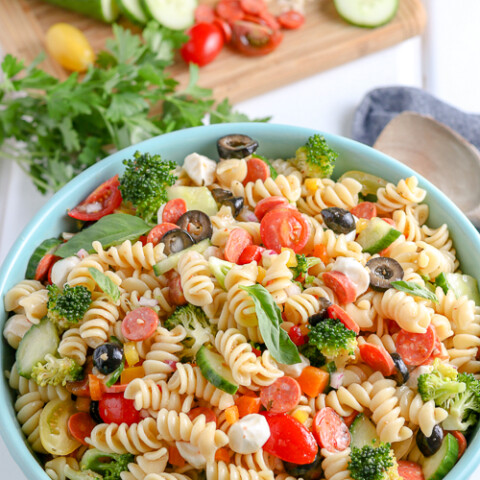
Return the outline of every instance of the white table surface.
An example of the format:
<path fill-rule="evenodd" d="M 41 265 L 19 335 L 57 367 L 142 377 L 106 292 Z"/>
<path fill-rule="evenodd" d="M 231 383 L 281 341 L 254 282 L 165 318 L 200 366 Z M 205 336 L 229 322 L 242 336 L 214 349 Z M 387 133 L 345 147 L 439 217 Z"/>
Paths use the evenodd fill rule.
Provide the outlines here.
<path fill-rule="evenodd" d="M 480 31 L 477 20 L 480 16 L 480 2 L 476 0 L 463 0 L 457 3 L 450 0 L 424 0 L 429 17 L 428 28 L 422 38 L 417 37 L 394 47 L 328 71 L 237 105 L 238 109 L 252 116 L 272 115 L 272 122 L 316 128 L 333 133 L 349 136 L 351 131 L 351 121 L 356 107 L 366 93 L 372 89 L 383 86 L 402 85 L 421 87 L 445 101 L 467 111 L 480 113 L 480 96 L 478 90 L 480 83 Z M 4 162 L 0 164 L 0 264 L 3 260 L 15 239 L 31 218 L 49 198 L 39 195 L 18 167 Z M 0 437 L 0 479 L 27 480 L 9 454 L 4 441 Z M 470 479 L 480 479 L 480 466 Z"/>

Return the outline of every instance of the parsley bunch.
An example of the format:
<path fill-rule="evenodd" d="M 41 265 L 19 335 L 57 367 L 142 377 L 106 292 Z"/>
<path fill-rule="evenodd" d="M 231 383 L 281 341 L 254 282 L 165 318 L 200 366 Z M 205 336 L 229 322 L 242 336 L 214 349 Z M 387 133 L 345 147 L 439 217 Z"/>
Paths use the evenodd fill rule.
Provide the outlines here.
<path fill-rule="evenodd" d="M 197 84 L 199 68 L 191 64 L 189 85 L 180 92 L 177 82 L 165 69 L 173 63 L 174 53 L 188 39 L 183 33 L 167 29 L 151 21 L 140 36 L 117 25 L 113 25 L 114 38 L 107 40 L 106 49 L 98 54 L 96 63 L 81 78 L 74 72 L 64 81 L 60 81 L 37 67 L 44 57 L 39 58 L 28 67 L 11 55 L 7 55 L 2 63 L 3 79 L 0 83 L 0 159 L 15 159 L 41 192 L 56 191 L 82 171 L 104 157 L 112 148 L 121 149 L 156 135 L 188 127 L 201 125 L 206 114 L 210 114 L 210 123 L 219 123 L 249 120 L 245 115 L 233 112 L 226 99 L 215 107 L 211 90 L 200 88 Z"/>

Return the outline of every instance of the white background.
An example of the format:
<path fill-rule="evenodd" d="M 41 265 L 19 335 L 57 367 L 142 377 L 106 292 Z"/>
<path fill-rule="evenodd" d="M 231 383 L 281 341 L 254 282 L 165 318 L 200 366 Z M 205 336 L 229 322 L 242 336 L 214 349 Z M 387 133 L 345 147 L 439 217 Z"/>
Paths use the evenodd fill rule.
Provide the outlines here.
<path fill-rule="evenodd" d="M 428 27 L 422 38 L 417 37 L 394 47 L 320 74 L 237 105 L 238 109 L 252 116 L 272 115 L 272 122 L 310 127 L 349 137 L 351 130 L 351 121 L 356 107 L 367 92 L 380 86 L 401 85 L 421 87 L 445 101 L 468 112 L 480 113 L 480 31 L 478 20 L 480 16 L 480 2 L 476 0 L 424 0 L 428 13 Z M 18 234 L 48 198 L 38 194 L 17 166 L 0 162 L 0 264 L 5 257 Z M 10 456 L 1 438 L 0 451 L 1 479 L 25 480 L 26 478 Z M 471 480 L 480 478 L 480 468 L 472 475 Z"/>

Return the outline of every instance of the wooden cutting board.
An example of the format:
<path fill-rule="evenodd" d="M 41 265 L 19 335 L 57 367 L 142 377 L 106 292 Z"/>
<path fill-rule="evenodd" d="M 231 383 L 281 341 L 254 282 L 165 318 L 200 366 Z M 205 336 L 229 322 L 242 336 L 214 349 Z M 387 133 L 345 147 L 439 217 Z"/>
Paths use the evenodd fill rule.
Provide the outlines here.
<path fill-rule="evenodd" d="M 202 68 L 199 82 L 202 87 L 212 88 L 216 99 L 227 97 L 234 103 L 247 99 L 396 44 L 421 33 L 426 23 L 426 15 L 421 0 L 400 0 L 400 6 L 395 19 L 385 26 L 375 29 L 364 29 L 349 25 L 338 16 L 331 0 L 307 0 L 306 23 L 300 30 L 286 31 L 284 40 L 277 50 L 268 55 L 260 57 L 248 57 L 238 54 L 228 47 L 224 49 L 214 62 Z M 112 35 L 110 26 L 37 0 L 0 0 L 0 44 L 3 51 L 14 54 L 30 63 L 44 48 L 44 34 L 50 26 L 58 22 L 72 23 L 83 31 L 96 51 L 104 47 L 105 39 Z M 66 73 L 53 59 L 47 59 L 41 66 L 61 78 L 66 78 Z M 180 59 L 171 71 L 183 85 L 187 80 L 187 67 Z M 215 0 L 204 0 L 204 3 L 216 4 Z"/>

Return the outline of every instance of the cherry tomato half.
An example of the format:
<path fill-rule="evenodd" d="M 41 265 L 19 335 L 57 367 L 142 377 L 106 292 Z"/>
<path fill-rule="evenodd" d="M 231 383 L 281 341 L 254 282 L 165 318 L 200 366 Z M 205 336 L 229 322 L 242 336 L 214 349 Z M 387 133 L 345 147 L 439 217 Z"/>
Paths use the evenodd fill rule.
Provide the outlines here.
<path fill-rule="evenodd" d="M 189 29 L 187 34 L 190 38 L 182 47 L 180 52 L 184 61 L 188 63 L 192 62 L 200 66 L 203 66 L 213 61 L 221 50 L 224 44 L 224 37 L 222 32 L 217 25 L 204 22 L 196 24 Z"/>
<path fill-rule="evenodd" d="M 130 425 L 134 423 L 138 423 L 142 418 L 139 411 L 134 408 L 134 400 L 125 399 L 123 393 L 115 393 L 113 394 L 105 394 L 99 402 L 99 415 L 105 423 L 118 423 L 116 424 L 126 423 Z"/>
<path fill-rule="evenodd" d="M 98 220 L 104 216 L 113 213 L 120 205 L 122 201 L 122 197 L 118 188 L 120 184 L 118 178 L 118 174 L 103 183 L 88 196 L 84 201 L 68 212 L 68 215 L 73 218 L 84 221 L 94 221 Z"/>
<path fill-rule="evenodd" d="M 258 202 L 255 208 L 254 212 L 259 221 L 261 221 L 265 214 L 270 211 L 277 207 L 281 206 L 285 207 L 289 205 L 288 201 L 285 197 L 279 196 L 268 197 L 263 199 Z"/>
<path fill-rule="evenodd" d="M 276 49 L 283 39 L 283 35 L 280 31 L 273 29 L 268 26 L 255 23 L 251 21 L 237 20 L 232 24 L 232 43 L 238 51 L 248 56 L 257 56 L 269 54 Z"/>
<path fill-rule="evenodd" d="M 261 260 L 263 251 L 265 251 L 264 248 L 257 245 L 248 245 L 242 252 L 237 260 L 237 264 L 244 265 L 249 263 L 255 260 L 259 265 Z"/>
<path fill-rule="evenodd" d="M 229 237 L 225 246 L 224 255 L 226 260 L 230 262 L 237 263 L 242 253 L 246 247 L 253 244 L 253 239 L 251 235 L 245 230 L 241 228 L 234 228 L 230 233 Z"/>
<path fill-rule="evenodd" d="M 281 26 L 286 29 L 298 29 L 303 25 L 305 21 L 305 17 L 299 12 L 294 10 L 290 10 L 280 14 L 277 18 L 278 21 Z"/>
<path fill-rule="evenodd" d="M 207 423 L 212 422 L 217 422 L 217 418 L 216 415 L 212 409 L 207 407 L 196 407 L 189 411 L 188 416 L 192 421 L 200 415 L 205 415 Z"/>
<path fill-rule="evenodd" d="M 173 223 L 163 222 L 163 223 L 156 225 L 148 234 L 146 239 L 146 243 L 152 243 L 155 247 L 159 243 L 161 238 L 169 231 L 175 229 L 180 229 L 177 225 Z"/>
<path fill-rule="evenodd" d="M 270 176 L 270 170 L 267 164 L 261 159 L 256 157 L 251 157 L 247 162 L 247 175 L 243 182 L 245 186 L 250 182 L 254 182 L 259 179 L 263 182 Z"/>

